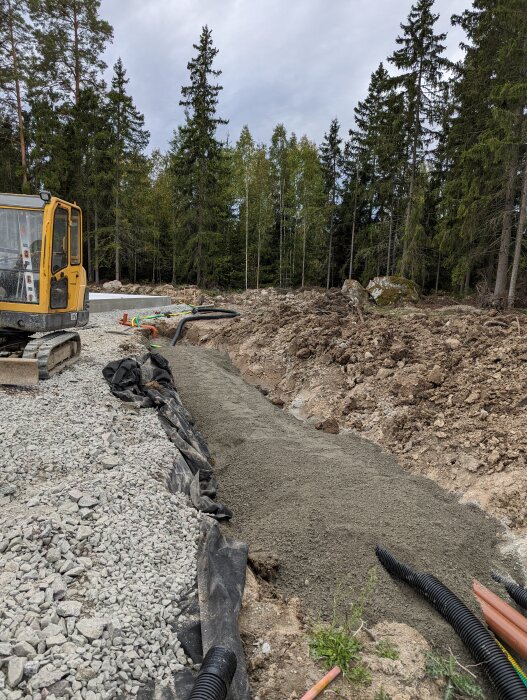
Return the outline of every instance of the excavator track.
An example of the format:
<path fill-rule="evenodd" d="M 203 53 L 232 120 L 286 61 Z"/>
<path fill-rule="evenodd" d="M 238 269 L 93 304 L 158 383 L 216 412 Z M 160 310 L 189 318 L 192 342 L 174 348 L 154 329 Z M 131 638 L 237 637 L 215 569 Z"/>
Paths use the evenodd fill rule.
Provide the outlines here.
<path fill-rule="evenodd" d="M 41 380 L 50 378 L 54 374 L 77 361 L 81 351 L 81 342 L 79 334 L 75 332 L 57 331 L 37 338 L 31 339 L 25 347 L 21 359 L 36 360 L 38 365 L 38 375 Z"/>

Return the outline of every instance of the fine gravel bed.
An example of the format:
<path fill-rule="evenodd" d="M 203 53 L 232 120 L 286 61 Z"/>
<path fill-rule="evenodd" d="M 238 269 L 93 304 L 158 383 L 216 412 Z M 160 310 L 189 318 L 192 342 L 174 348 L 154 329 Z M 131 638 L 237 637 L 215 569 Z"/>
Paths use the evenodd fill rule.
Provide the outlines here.
<path fill-rule="evenodd" d="M 136 694 L 143 685 L 154 680 L 161 685 L 169 684 L 173 673 L 191 663 L 185 656 L 176 635 L 176 626 L 186 620 L 183 610 L 194 595 L 197 547 L 202 516 L 181 495 L 170 494 L 165 486 L 177 451 L 165 434 L 154 409 L 139 409 L 112 396 L 101 371 L 108 362 L 127 355 L 142 355 L 146 349 L 116 321 L 123 312 L 91 314 L 89 327 L 80 331 L 83 346 L 81 358 L 75 365 L 32 388 L 0 387 L 0 681 L 0 699 L 72 697 L 96 700 Z"/>
<path fill-rule="evenodd" d="M 519 575 L 514 561 L 502 554 L 500 545 L 505 543 L 503 530 L 499 523 L 474 506 L 461 504 L 431 480 L 402 471 L 395 459 L 374 444 L 348 432 L 335 435 L 320 432 L 273 405 L 254 387 L 246 383 L 224 353 L 183 343 L 163 351 L 171 364 L 180 396 L 203 434 L 216 461 L 215 471 L 220 485 L 218 498 L 234 510 L 235 516 L 226 530 L 249 543 L 250 547 L 278 556 L 280 566 L 276 586 L 286 596 L 300 596 L 313 618 L 331 616 L 335 599 L 357 600 L 373 566 L 377 576 L 376 590 L 366 606 L 366 619 L 371 623 L 387 619 L 403 622 L 418 629 L 429 642 L 464 653 L 452 629 L 421 599 L 406 586 L 391 579 L 375 560 L 375 544 L 382 543 L 403 561 L 419 570 L 433 573 L 477 611 L 471 591 L 473 577 L 492 587 L 490 571 L 494 568 Z"/>

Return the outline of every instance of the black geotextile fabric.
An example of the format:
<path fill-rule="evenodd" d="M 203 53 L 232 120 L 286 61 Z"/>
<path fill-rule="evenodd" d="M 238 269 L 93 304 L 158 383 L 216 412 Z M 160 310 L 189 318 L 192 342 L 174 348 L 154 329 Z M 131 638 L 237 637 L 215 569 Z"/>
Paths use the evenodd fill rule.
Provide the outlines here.
<path fill-rule="evenodd" d="M 178 395 L 168 361 L 161 354 L 148 352 L 139 360 L 128 358 L 111 362 L 103 368 L 103 375 L 110 385 L 112 394 L 125 401 L 138 403 L 142 407 L 155 407 L 165 431 L 178 450 L 169 486 L 172 491 L 179 491 L 188 495 L 196 508 L 219 520 L 228 519 L 232 516 L 232 511 L 224 505 L 215 502 L 217 483 L 212 469 L 210 453 L 202 436 L 193 425 L 189 414 L 184 407 Z"/>
<path fill-rule="evenodd" d="M 223 536 L 216 521 L 204 517 L 201 527 L 201 534 L 197 558 L 197 587 L 199 606 L 195 604 L 186 611 L 187 624 L 178 631 L 178 637 L 185 652 L 195 664 L 200 664 L 209 648 L 219 645 L 232 650 L 237 656 L 237 669 L 226 700 L 251 700 L 243 647 L 238 629 L 238 617 L 241 608 L 247 562 L 248 546 L 244 543 Z M 177 393 L 168 361 L 159 353 L 147 353 L 139 361 L 131 358 L 111 362 L 103 370 L 103 375 L 110 385 L 113 394 L 123 400 L 136 402 L 142 407 L 155 407 L 164 428 L 173 444 L 178 448 L 167 486 L 171 492 L 183 492 L 190 498 L 194 506 L 216 520 L 223 520 L 233 516 L 229 508 L 215 502 L 216 483 L 211 464 L 211 457 L 205 441 L 193 424 Z M 188 700 L 196 676 L 188 668 L 174 675 L 175 694 L 168 688 L 157 690 L 153 685 L 145 686 L 140 692 L 141 700 L 150 700 L 155 697 L 161 697 L 165 700 Z"/>

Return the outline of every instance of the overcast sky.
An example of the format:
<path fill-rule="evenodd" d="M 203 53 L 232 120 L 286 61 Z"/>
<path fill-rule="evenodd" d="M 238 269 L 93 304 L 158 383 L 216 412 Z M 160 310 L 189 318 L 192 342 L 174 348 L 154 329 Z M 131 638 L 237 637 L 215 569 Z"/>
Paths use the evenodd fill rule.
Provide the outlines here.
<path fill-rule="evenodd" d="M 304 134 L 319 143 L 332 118 L 337 116 L 345 134 L 353 122 L 353 107 L 365 96 L 371 72 L 394 50 L 400 22 L 405 21 L 413 0 L 101 0 L 101 15 L 114 26 L 114 40 L 104 56 L 110 68 L 120 55 L 130 78 L 129 89 L 151 132 L 151 147 L 165 150 L 175 128 L 184 118 L 179 104 L 181 85 L 188 82 L 187 62 L 195 53 L 192 44 L 197 42 L 202 26 L 206 24 L 213 30 L 213 41 L 219 52 L 216 58 L 216 68 L 222 69 L 219 114 L 229 120 L 227 130 L 232 142 L 236 140 L 243 125 L 247 123 L 256 141 L 268 142 L 275 125 L 280 122 L 299 136 Z M 460 31 L 450 28 L 450 16 L 466 9 L 471 0 L 436 0 L 436 10 L 440 15 L 438 29 L 449 32 L 447 44 L 449 58 L 459 58 Z"/>

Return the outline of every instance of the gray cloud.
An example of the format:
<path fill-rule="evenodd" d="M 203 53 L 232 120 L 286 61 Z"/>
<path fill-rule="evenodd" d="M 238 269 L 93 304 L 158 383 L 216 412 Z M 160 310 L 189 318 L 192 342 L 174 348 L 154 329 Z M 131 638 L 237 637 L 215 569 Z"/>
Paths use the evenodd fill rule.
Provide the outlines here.
<path fill-rule="evenodd" d="M 181 85 L 188 81 L 187 62 L 194 53 L 191 45 L 197 42 L 202 26 L 207 23 L 213 31 L 213 40 L 219 51 L 215 66 L 222 70 L 219 114 L 231 121 L 225 131 L 235 141 L 243 124 L 248 124 L 256 140 L 268 142 L 275 124 L 283 122 L 287 129 L 319 142 L 333 117 L 337 116 L 346 132 L 353 122 L 353 108 L 366 92 L 371 72 L 394 50 L 400 22 L 405 21 L 412 1 L 387 0 L 230 0 L 102 0 L 101 13 L 114 27 L 115 39 L 104 57 L 110 67 L 120 55 L 130 78 L 129 89 L 151 132 L 151 147 L 165 150 L 175 128 L 184 118 L 179 102 Z M 436 11 L 440 13 L 439 30 L 450 32 L 447 42 L 449 58 L 459 58 L 460 32 L 450 27 L 450 15 L 465 10 L 470 0 L 436 0 Z"/>

